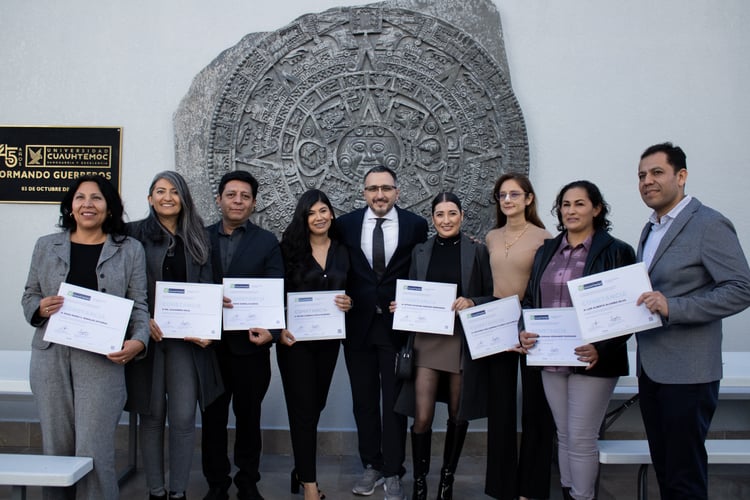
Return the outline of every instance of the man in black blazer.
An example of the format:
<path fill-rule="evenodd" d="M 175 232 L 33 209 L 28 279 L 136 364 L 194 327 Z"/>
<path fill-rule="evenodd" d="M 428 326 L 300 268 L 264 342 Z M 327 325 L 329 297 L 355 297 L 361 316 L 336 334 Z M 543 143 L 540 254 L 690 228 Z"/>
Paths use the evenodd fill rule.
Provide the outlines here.
<path fill-rule="evenodd" d="M 222 331 L 222 341 L 216 344 L 216 348 L 226 392 L 202 412 L 202 468 L 210 488 L 204 500 L 228 500 L 228 490 L 231 485 L 231 466 L 227 453 L 227 428 L 230 399 L 236 418 L 236 430 L 234 452 L 234 462 L 239 469 L 234 478 L 239 500 L 253 500 L 262 499 L 256 484 L 260 480 L 259 465 L 262 444 L 260 422 L 262 401 L 269 386 L 271 376 L 270 349 L 274 336 L 268 329 L 251 327 L 248 331 Z M 249 172 L 237 170 L 225 174 L 220 181 L 217 200 L 223 219 L 207 228 L 212 246 L 212 269 L 215 283 L 222 283 L 223 277 L 246 278 L 284 278 L 283 262 L 277 239 L 273 234 L 250 222 L 249 218 L 255 208 L 258 185 L 257 181 Z M 232 303 L 225 298 L 225 308 Z"/>
<path fill-rule="evenodd" d="M 368 207 L 356 210 L 337 219 L 337 226 L 350 253 L 351 265 L 348 278 L 347 293 L 353 300 L 353 309 L 347 314 L 344 352 L 352 390 L 353 410 L 358 431 L 359 454 L 366 471 L 351 491 L 358 495 L 371 495 L 377 486 L 385 482 L 386 500 L 405 498 L 399 478 L 404 474 L 403 464 L 405 456 L 406 418 L 394 412 L 393 408 L 399 387 L 394 370 L 396 353 L 404 341 L 401 334 L 392 330 L 392 317 L 388 306 L 395 297 L 396 279 L 408 277 L 412 248 L 427 239 L 427 223 L 424 218 L 395 206 L 399 195 L 395 171 L 378 165 L 367 172 L 364 179 L 364 197 Z"/>

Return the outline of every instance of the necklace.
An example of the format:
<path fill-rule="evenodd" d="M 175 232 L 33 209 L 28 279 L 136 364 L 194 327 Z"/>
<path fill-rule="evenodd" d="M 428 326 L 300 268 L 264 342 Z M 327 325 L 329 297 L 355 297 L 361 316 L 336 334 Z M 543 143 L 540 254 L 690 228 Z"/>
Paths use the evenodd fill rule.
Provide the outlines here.
<path fill-rule="evenodd" d="M 526 231 L 528 227 L 529 223 L 526 223 L 522 231 L 515 238 L 512 242 L 508 243 L 507 238 L 506 236 L 504 239 L 505 252 L 505 256 L 507 259 L 509 252 L 510 248 L 521 238 Z M 504 235 L 507 236 L 507 228 L 504 232 Z"/>

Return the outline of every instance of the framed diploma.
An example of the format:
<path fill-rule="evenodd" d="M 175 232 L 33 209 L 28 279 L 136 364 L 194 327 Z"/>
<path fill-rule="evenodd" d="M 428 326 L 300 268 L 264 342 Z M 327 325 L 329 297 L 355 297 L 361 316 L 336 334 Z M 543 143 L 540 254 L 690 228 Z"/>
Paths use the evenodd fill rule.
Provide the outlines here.
<path fill-rule="evenodd" d="M 121 350 L 124 340 L 134 302 L 130 299 L 119 297 L 66 283 L 61 283 L 58 294 L 64 297 L 63 306 L 49 318 L 44 337 L 45 341 L 51 342 L 101 354 L 107 354 Z"/>
<path fill-rule="evenodd" d="M 222 301 L 223 301 L 222 285 L 214 284 L 157 281 L 155 285 L 155 304 L 154 319 L 159 326 L 165 338 L 181 338 L 192 337 L 217 340 L 221 338 Z"/>

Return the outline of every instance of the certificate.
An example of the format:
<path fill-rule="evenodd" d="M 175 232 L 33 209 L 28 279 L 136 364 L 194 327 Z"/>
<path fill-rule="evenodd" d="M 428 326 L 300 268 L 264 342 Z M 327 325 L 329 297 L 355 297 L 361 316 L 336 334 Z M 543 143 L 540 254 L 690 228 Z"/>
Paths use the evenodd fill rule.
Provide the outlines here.
<path fill-rule="evenodd" d="M 526 359 L 527 365 L 532 366 L 587 366 L 588 363 L 580 361 L 575 353 L 575 348 L 588 343 L 581 338 L 576 311 L 572 308 L 548 308 L 544 309 L 524 309 L 523 313 L 525 328 L 527 332 L 539 334 L 536 344 L 530 349 Z"/>
<path fill-rule="evenodd" d="M 435 334 L 452 335 L 455 318 L 455 311 L 451 307 L 456 298 L 457 284 L 397 279 L 395 300 L 397 305 L 393 320 L 393 329 Z"/>
<path fill-rule="evenodd" d="M 224 296 L 231 299 L 233 307 L 223 309 L 224 330 L 247 330 L 251 328 L 279 329 L 285 328 L 284 305 L 284 280 L 280 278 L 223 278 Z"/>
<path fill-rule="evenodd" d="M 345 339 L 345 313 L 336 306 L 335 299 L 336 295 L 346 294 L 344 290 L 331 291 L 299 292 L 287 293 L 287 328 L 294 336 L 297 341 L 336 339 Z"/>
<path fill-rule="evenodd" d="M 662 326 L 661 316 L 650 312 L 644 304 L 636 307 L 636 302 L 641 293 L 653 291 L 645 264 L 638 263 L 569 281 L 568 287 L 572 301 L 578 316 L 582 339 L 587 343 L 616 337 Z"/>
<path fill-rule="evenodd" d="M 518 323 L 521 313 L 521 308 L 518 296 L 513 296 L 479 305 L 459 311 L 459 315 L 472 359 L 476 359 L 510 349 L 518 345 Z"/>
<path fill-rule="evenodd" d="M 44 337 L 45 341 L 51 342 L 102 354 L 107 354 L 121 350 L 122 348 L 134 301 L 66 283 L 61 283 L 57 294 L 64 297 L 63 306 L 49 318 Z"/>
<path fill-rule="evenodd" d="M 155 285 L 155 304 L 154 319 L 160 328 L 164 338 L 181 338 L 192 337 L 204 339 L 221 339 L 222 286 L 217 284 L 192 283 L 157 281 Z"/>

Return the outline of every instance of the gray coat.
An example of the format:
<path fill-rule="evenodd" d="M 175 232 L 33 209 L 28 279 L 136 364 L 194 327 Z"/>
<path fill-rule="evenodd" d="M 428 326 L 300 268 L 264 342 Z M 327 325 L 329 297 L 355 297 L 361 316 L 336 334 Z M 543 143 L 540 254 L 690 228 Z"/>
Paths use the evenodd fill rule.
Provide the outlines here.
<path fill-rule="evenodd" d="M 148 306 L 150 314 L 153 315 L 155 285 L 156 281 L 162 280 L 162 271 L 169 244 L 169 237 L 160 226 L 146 224 L 147 219 L 128 224 L 128 233 L 140 241 L 145 249 L 148 286 Z M 151 349 L 145 359 L 129 363 L 126 368 L 126 375 L 128 390 L 127 410 L 146 414 L 150 414 L 150 406 L 152 399 L 152 384 L 155 349 Z M 202 410 L 224 391 L 214 346 L 203 348 L 191 343 L 192 358 L 198 379 L 198 402 Z M 185 256 L 187 276 L 187 282 L 198 283 L 213 283 L 210 259 L 204 265 L 196 261 L 186 252 Z"/>
<path fill-rule="evenodd" d="M 488 251 L 483 244 L 474 242 L 464 234 L 461 239 L 461 288 L 465 297 L 472 299 L 476 305 L 492 301 L 493 283 Z M 465 339 L 462 343 L 463 351 L 463 371 L 461 393 L 457 418 L 461 420 L 469 420 L 486 417 L 487 410 L 488 376 L 485 357 L 472 361 Z M 409 279 L 425 281 L 435 240 L 434 236 L 413 248 Z M 408 416 L 415 416 L 415 397 L 414 380 L 404 382 L 395 404 L 395 411 Z M 456 331 L 463 336 L 463 330 L 460 325 L 460 319 L 456 317 L 457 326 Z M 438 399 L 445 402 L 446 398 L 439 393 Z"/>
<path fill-rule="evenodd" d="M 96 268 L 98 283 L 98 291 L 121 297 L 132 299 L 134 303 L 125 339 L 141 340 L 148 347 L 149 335 L 149 318 L 146 300 L 146 278 L 144 249 L 136 239 L 126 238 L 120 242 L 116 242 L 108 235 L 101 252 Z M 32 342 L 34 348 L 47 349 L 50 343 L 43 340 L 48 319 L 39 317 L 37 313 L 41 299 L 47 296 L 57 295 L 60 284 L 66 279 L 70 269 L 70 233 L 65 231 L 40 237 L 36 244 L 32 256 L 30 268 L 22 300 L 22 304 L 26 320 L 36 329 Z M 139 356 L 146 355 L 145 349 Z"/>
<path fill-rule="evenodd" d="M 732 223 L 720 213 L 703 205 L 693 198 L 674 220 L 659 245 L 648 270 L 653 289 L 662 292 L 668 301 L 669 317 L 663 318 L 664 326 L 638 333 L 638 374 L 642 366 L 653 381 L 665 384 L 690 384 L 716 381 L 722 378 L 722 318 L 738 313 L 750 305 L 750 270 Z M 650 232 L 650 223 L 644 227 L 638 246 L 638 261 L 642 260 L 643 246 Z"/>

